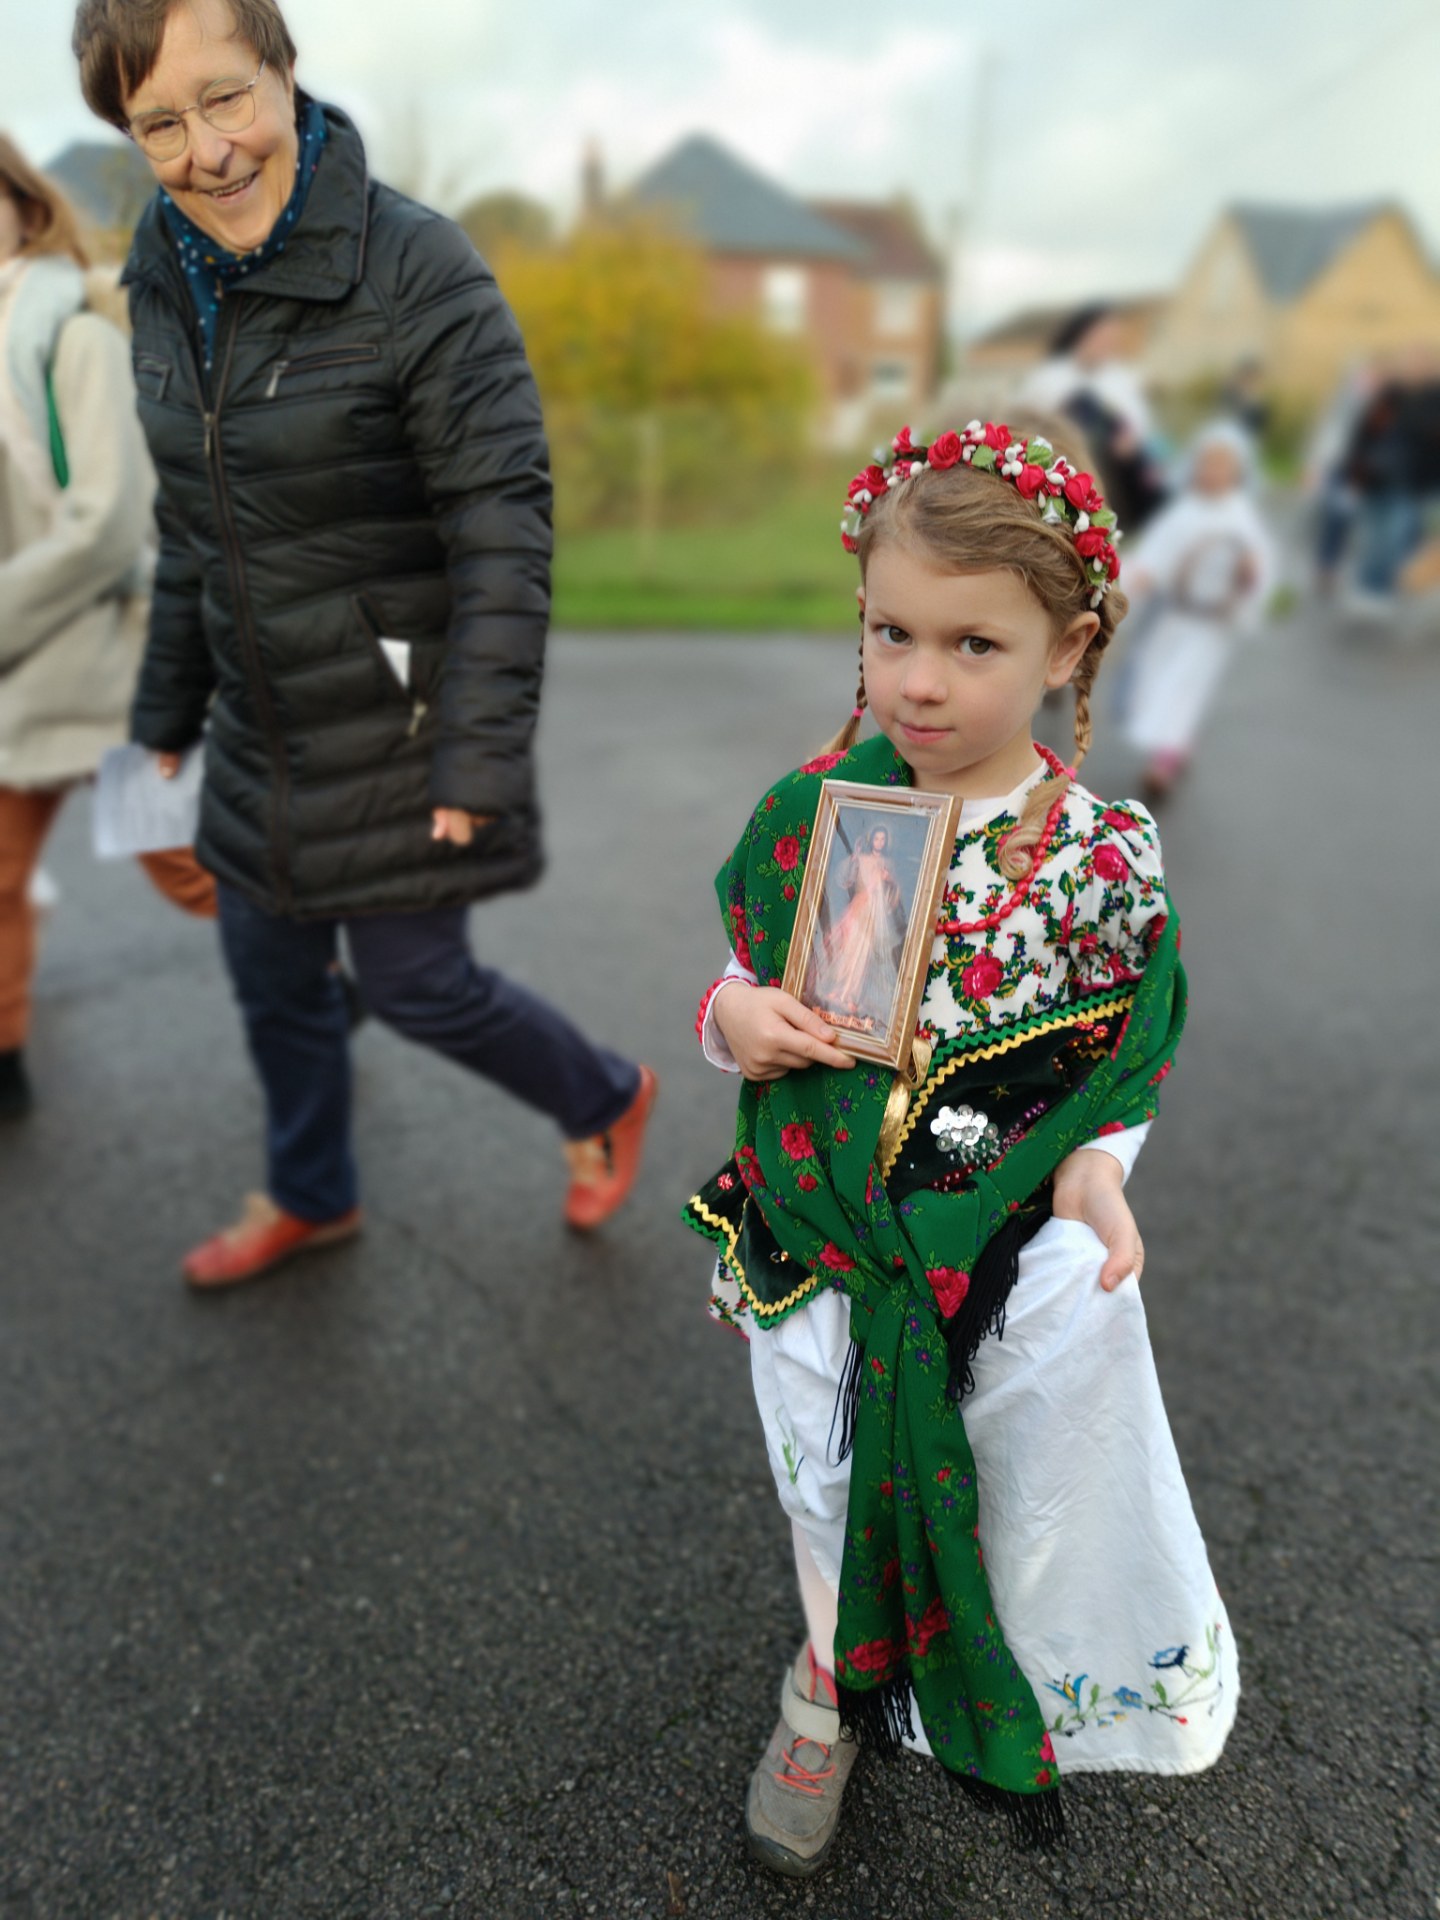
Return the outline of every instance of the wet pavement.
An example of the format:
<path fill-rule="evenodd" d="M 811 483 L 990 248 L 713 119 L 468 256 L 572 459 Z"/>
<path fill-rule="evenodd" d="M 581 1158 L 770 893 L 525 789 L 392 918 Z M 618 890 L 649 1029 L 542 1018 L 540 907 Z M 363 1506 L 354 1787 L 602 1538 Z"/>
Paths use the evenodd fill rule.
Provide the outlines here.
<path fill-rule="evenodd" d="M 839 722 L 851 683 L 850 641 L 563 638 L 554 651 L 542 748 L 553 864 L 539 891 L 476 912 L 476 946 L 660 1072 L 663 1099 L 637 1200 L 591 1242 L 560 1227 L 561 1159 L 547 1123 L 372 1026 L 358 1038 L 358 1133 L 369 1225 L 362 1240 L 218 1299 L 187 1296 L 175 1262 L 259 1183 L 258 1101 L 209 930 L 166 909 L 132 869 L 90 863 L 87 801 L 70 803 L 48 861 L 63 893 L 45 942 L 32 1061 L 42 1105 L 0 1140 L 0 1914 L 7 1920 L 422 1920 L 422 1916 L 1055 1920 L 1418 1920 L 1434 1913 L 1435 1306 L 1440 1078 L 1433 776 L 1440 647 L 1350 636 L 1303 610 L 1253 649 L 1227 687 L 1190 783 L 1161 816 L 1194 996 L 1190 1032 L 1131 1192 L 1149 1245 L 1146 1306 L 1173 1427 L 1242 1653 L 1241 1717 L 1221 1764 L 1193 1781 L 1090 1776 L 1069 1782 L 1070 1846 L 1021 1856 L 925 1762 L 858 1766 L 832 1871 L 809 1887 L 775 1882 L 744 1856 L 740 1808 L 802 1620 L 738 1344 L 703 1316 L 707 1258 L 676 1218 L 688 1190 L 726 1151 L 733 1091 L 699 1059 L 692 1013 L 725 956 L 708 882 L 762 788 Z M 1086 774 L 1113 798 L 1134 774 L 1123 752 L 1101 744 Z"/>

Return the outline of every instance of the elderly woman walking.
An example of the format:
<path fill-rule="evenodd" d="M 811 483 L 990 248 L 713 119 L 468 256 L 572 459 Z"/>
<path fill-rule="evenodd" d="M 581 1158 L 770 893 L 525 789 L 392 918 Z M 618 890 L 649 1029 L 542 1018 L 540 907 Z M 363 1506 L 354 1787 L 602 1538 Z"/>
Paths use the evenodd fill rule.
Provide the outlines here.
<path fill-rule="evenodd" d="M 346 1004 L 331 964 L 343 925 L 364 1001 L 377 1017 L 553 1116 L 568 1146 L 567 1222 L 593 1228 L 629 1193 L 656 1087 L 654 1074 L 590 1043 L 554 1008 L 471 958 L 464 925 L 472 901 L 535 881 L 541 864 L 532 754 L 549 605 L 551 489 L 539 404 L 516 325 L 491 276 L 457 226 L 369 178 L 361 138 L 347 117 L 295 88 L 295 48 L 275 0 L 80 0 L 73 37 L 87 103 L 139 145 L 160 185 L 138 228 L 127 268 L 141 421 L 158 471 L 161 555 L 132 732 L 170 767 L 204 735 L 206 763 L 197 853 L 218 880 L 222 944 L 267 1104 L 268 1183 L 239 1220 L 188 1254 L 183 1271 L 194 1286 L 228 1285 L 355 1232 L 360 1218 L 352 1152 Z"/>

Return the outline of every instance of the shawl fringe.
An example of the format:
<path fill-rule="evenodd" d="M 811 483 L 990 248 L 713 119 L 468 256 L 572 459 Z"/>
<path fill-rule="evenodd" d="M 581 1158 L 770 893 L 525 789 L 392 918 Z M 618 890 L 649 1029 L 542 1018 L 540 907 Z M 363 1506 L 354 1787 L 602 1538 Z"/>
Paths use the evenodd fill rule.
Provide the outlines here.
<path fill-rule="evenodd" d="M 983 1247 L 971 1272 L 970 1285 L 961 1307 L 943 1328 L 949 1360 L 948 1392 L 957 1407 L 974 1387 L 973 1361 L 985 1336 L 1003 1337 L 1008 1299 L 1018 1278 L 1020 1252 L 1052 1215 L 1048 1186 L 1020 1210 L 1010 1215 Z"/>
<path fill-rule="evenodd" d="M 850 1457 L 854 1447 L 864 1348 L 852 1338 L 838 1388 L 827 1444 L 827 1453 L 834 1440 L 837 1421 L 840 1427 L 840 1445 L 832 1464 L 838 1465 Z"/>
<path fill-rule="evenodd" d="M 911 1711 L 912 1693 L 908 1664 L 898 1674 L 875 1688 L 855 1689 L 837 1680 L 836 1687 L 842 1734 L 856 1739 L 885 1759 L 894 1758 L 901 1750 L 903 1740 L 915 1738 Z"/>
<path fill-rule="evenodd" d="M 1024 1794 L 1004 1789 L 971 1775 L 953 1774 L 953 1778 L 964 1792 L 978 1804 L 1005 1816 L 1011 1843 L 1021 1849 L 1061 1844 L 1067 1836 L 1063 1803 L 1058 1785 L 1030 1794 Z"/>
<path fill-rule="evenodd" d="M 886 1762 L 898 1756 L 904 1740 L 915 1738 L 911 1709 L 913 1697 L 908 1668 L 876 1688 L 857 1690 L 837 1681 L 837 1699 L 843 1736 L 855 1738 Z M 1058 1785 L 1031 1793 L 1022 1793 L 1000 1787 L 970 1774 L 951 1773 L 949 1777 L 975 1802 L 990 1811 L 1004 1814 L 1011 1843 L 1020 1848 L 1033 1848 L 1062 1843 L 1066 1836 L 1064 1809 Z"/>

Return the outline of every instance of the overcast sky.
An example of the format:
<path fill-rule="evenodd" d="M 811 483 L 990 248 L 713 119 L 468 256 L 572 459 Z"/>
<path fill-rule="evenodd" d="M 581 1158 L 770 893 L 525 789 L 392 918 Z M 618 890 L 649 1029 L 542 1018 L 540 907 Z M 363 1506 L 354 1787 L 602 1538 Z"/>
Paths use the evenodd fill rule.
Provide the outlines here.
<path fill-rule="evenodd" d="M 1238 197 L 1315 206 L 1399 196 L 1433 252 L 1440 247 L 1440 4 L 1427 0 L 1214 0 L 1191 8 L 1128 0 L 1089 9 L 1061 0 L 860 4 L 853 0 L 730 0 L 723 7 L 669 0 L 286 0 L 304 85 L 356 114 L 378 170 L 449 204 L 466 192 L 515 185 L 569 212 L 585 140 L 599 141 L 612 182 L 621 186 L 689 130 L 705 129 L 800 193 L 885 197 L 902 188 L 921 201 L 936 239 L 960 217 L 959 281 L 972 325 L 1029 302 L 1166 287 L 1183 268 L 1219 205 Z M 9 7 L 0 77 L 0 122 L 42 163 L 70 139 L 94 135 L 74 84 L 67 0 Z"/>

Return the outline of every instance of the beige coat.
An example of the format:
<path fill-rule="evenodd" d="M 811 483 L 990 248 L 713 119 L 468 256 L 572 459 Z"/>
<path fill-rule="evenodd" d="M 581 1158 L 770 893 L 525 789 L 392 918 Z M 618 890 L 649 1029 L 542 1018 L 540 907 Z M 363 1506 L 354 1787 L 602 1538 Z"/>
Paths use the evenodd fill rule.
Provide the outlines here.
<path fill-rule="evenodd" d="M 28 788 L 59 785 L 92 773 L 106 749 L 127 739 L 129 706 L 144 640 L 140 609 L 131 594 L 150 531 L 155 478 L 137 419 L 127 343 L 114 326 L 94 313 L 80 312 L 60 327 L 52 378 L 71 477 L 63 494 L 55 484 L 48 446 L 42 448 L 0 365 L 0 785 Z"/>

